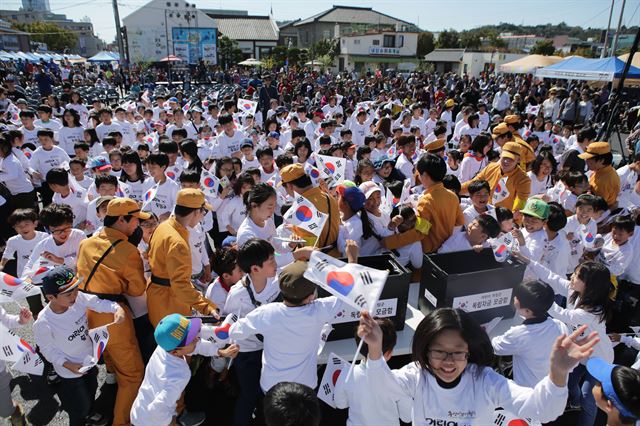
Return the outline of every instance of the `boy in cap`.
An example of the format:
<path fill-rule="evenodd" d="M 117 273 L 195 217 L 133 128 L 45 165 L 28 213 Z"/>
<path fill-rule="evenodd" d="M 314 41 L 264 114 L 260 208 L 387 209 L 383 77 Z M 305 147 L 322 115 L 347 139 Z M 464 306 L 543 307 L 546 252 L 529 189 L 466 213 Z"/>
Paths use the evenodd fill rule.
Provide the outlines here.
<path fill-rule="evenodd" d="M 331 322 L 337 312 L 344 308 L 343 303 L 333 296 L 316 300 L 316 285 L 304 277 L 308 262 L 296 261 L 283 269 L 278 278 L 283 301 L 261 305 L 231 326 L 229 334 L 231 339 L 238 340 L 258 334 L 263 336 L 264 348 L 262 358 L 262 370 L 260 378 L 261 389 L 265 393 L 279 382 L 291 381 L 315 388 L 317 384 L 317 353 L 321 330 L 325 324 Z M 350 263 L 357 262 L 358 246 L 349 239 L 346 250 Z"/>
<path fill-rule="evenodd" d="M 185 411 L 181 414 L 176 412 L 178 403 L 186 386 L 191 378 L 191 372 L 186 357 L 195 354 L 206 356 L 218 355 L 218 356 L 234 358 L 239 348 L 234 344 L 225 349 L 220 349 L 216 343 L 203 340 L 199 337 L 202 325 L 201 318 L 187 318 L 179 314 L 170 314 L 163 318 L 156 327 L 154 334 L 157 346 L 145 370 L 145 376 L 131 410 L 131 423 L 137 426 L 184 425 L 196 426 L 202 424 L 205 420 L 205 413 L 189 413 Z"/>
<path fill-rule="evenodd" d="M 620 191 L 620 178 L 612 166 L 613 157 L 609 143 L 605 142 L 594 142 L 589 144 L 585 152 L 577 156 L 581 159 L 585 160 L 588 168 L 595 173 L 590 176 L 589 181 L 593 194 L 603 197 L 611 210 L 617 208 L 617 198 Z"/>
<path fill-rule="evenodd" d="M 82 278 L 76 276 L 68 266 L 57 266 L 45 274 L 42 280 L 42 291 L 49 303 L 44 308 L 33 325 L 35 341 L 45 359 L 50 362 L 61 380 L 57 392 L 63 408 L 69 414 L 69 425 L 74 426 L 84 426 L 91 414 L 97 387 L 97 367 L 93 367 L 87 371 L 81 370 L 84 360 L 92 355 L 92 342 L 88 335 L 89 327 L 86 314 L 87 309 L 97 312 L 114 314 L 113 321 L 118 324 L 125 319 L 124 309 L 114 302 L 100 299 L 96 296 L 78 292 L 78 286 Z M 95 414 L 89 418 L 95 423 L 99 416 Z"/>

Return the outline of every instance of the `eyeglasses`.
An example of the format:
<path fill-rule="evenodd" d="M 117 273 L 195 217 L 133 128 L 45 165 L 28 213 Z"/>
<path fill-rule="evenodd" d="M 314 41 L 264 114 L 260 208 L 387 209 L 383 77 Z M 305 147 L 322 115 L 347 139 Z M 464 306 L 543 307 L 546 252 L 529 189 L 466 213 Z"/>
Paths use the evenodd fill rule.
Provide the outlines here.
<path fill-rule="evenodd" d="M 68 227 L 67 227 L 59 229 L 53 229 L 49 228 L 50 233 L 54 235 L 61 235 L 70 231 L 73 228 L 70 226 Z"/>
<path fill-rule="evenodd" d="M 434 360 L 443 361 L 450 357 L 454 361 L 466 361 L 469 356 L 469 352 L 451 352 L 436 350 L 429 350 L 428 353 L 429 357 Z"/>

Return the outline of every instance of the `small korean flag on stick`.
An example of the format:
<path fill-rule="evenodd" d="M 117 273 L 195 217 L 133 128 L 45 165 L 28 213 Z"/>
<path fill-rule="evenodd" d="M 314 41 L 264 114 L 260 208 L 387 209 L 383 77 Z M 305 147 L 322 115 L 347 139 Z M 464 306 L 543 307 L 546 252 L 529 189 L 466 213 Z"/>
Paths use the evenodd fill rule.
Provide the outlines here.
<path fill-rule="evenodd" d="M 345 176 L 346 160 L 342 158 L 327 156 L 320 155 L 316 155 L 316 160 L 321 172 L 327 176 L 333 178 L 335 183 L 339 183 L 343 181 Z"/>
<path fill-rule="evenodd" d="M 27 297 L 41 294 L 40 289 L 34 285 L 28 280 L 17 278 L 5 273 L 0 272 L 0 295 L 11 299 L 15 301 L 26 298 Z"/>
<path fill-rule="evenodd" d="M 509 253 L 513 250 L 514 244 L 514 238 L 510 233 L 506 233 L 495 239 L 490 240 L 490 242 L 496 261 L 501 263 L 505 261 L 508 257 Z"/>
<path fill-rule="evenodd" d="M 143 198 L 143 205 L 142 209 L 145 210 L 149 207 L 151 203 L 155 200 L 158 189 L 158 185 L 156 184 L 148 190 L 145 194 Z"/>
<path fill-rule="evenodd" d="M 12 369 L 21 372 L 29 374 L 34 375 L 42 376 L 44 368 L 44 363 L 41 357 L 36 353 L 28 351 L 23 353 L 22 357 L 12 366 Z"/>
<path fill-rule="evenodd" d="M 318 398 L 333 408 L 336 408 L 333 398 L 336 384 L 340 376 L 349 366 L 348 362 L 333 353 L 331 353 L 328 360 L 317 394 Z"/>
<path fill-rule="evenodd" d="M 239 98 L 237 102 L 237 107 L 238 111 L 242 113 L 244 115 L 249 115 L 247 114 L 255 115 L 258 103 L 247 99 L 243 99 Z"/>
<path fill-rule="evenodd" d="M 296 226 L 313 234 L 317 237 L 321 234 L 328 217 L 328 215 L 317 210 L 315 206 L 308 200 L 302 196 L 298 195 L 295 199 L 293 204 L 284 216 L 284 221 L 289 224 Z"/>
<path fill-rule="evenodd" d="M 238 315 L 234 314 L 229 314 L 220 326 L 213 327 L 209 326 L 203 326 L 201 330 L 201 338 L 208 341 L 218 343 L 229 343 L 229 332 L 232 325 L 238 321 Z"/>
<path fill-rule="evenodd" d="M 203 191 L 207 196 L 216 196 L 217 198 L 220 186 L 220 181 L 215 175 L 208 171 L 203 169 L 201 175 L 200 183 Z"/>
<path fill-rule="evenodd" d="M 97 364 L 105 350 L 109 339 L 108 324 L 103 326 L 89 330 L 88 334 L 92 342 L 92 355 L 85 358 L 83 365 L 79 370 L 82 374 L 88 371 Z"/>

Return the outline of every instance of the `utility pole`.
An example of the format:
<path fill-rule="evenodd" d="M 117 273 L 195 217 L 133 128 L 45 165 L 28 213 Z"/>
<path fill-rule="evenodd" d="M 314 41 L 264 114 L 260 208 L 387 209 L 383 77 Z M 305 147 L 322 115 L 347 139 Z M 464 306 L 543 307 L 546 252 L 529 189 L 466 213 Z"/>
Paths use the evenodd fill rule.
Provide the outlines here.
<path fill-rule="evenodd" d="M 606 56 L 608 41 L 609 34 L 610 30 L 615 0 L 612 0 L 608 22 L 605 34 L 603 49 L 602 49 L 600 58 L 605 58 Z"/>
<path fill-rule="evenodd" d="M 611 56 L 615 56 L 615 54 L 617 47 L 619 36 L 619 35 L 621 28 L 623 15 L 626 2 L 626 0 L 623 0 L 618 23 L 617 29 L 615 35 L 611 52 Z"/>
<path fill-rule="evenodd" d="M 117 0 L 112 0 L 116 30 L 116 34 L 118 47 L 120 58 L 120 65 L 127 67 L 128 65 L 125 57 L 125 53 L 120 22 L 118 7 Z"/>

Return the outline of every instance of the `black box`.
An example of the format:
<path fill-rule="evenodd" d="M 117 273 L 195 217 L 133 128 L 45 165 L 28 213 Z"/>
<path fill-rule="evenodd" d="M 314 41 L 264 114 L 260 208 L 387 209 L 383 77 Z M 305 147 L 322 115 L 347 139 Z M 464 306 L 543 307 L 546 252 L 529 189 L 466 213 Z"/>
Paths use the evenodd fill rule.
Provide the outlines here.
<path fill-rule="evenodd" d="M 409 287 L 411 275 L 410 271 L 400 264 L 395 256 L 391 252 L 380 255 L 370 256 L 362 256 L 358 258 L 358 263 L 365 266 L 381 270 L 388 270 L 389 274 L 381 294 L 379 302 L 374 315 L 381 317 L 388 317 L 395 323 L 395 329 L 399 331 L 404 328 L 407 308 Z M 348 307 L 339 313 L 333 325 L 333 330 L 328 337 L 328 341 L 354 338 L 359 316 L 359 311 Z M 318 286 L 318 297 L 327 297 L 332 295 Z"/>
<path fill-rule="evenodd" d="M 496 261 L 491 249 L 487 248 L 478 253 L 472 250 L 439 254 L 424 255 L 419 297 L 419 308 L 425 314 L 436 308 L 447 307 L 461 308 L 467 312 L 477 321 L 482 324 L 488 322 L 497 317 L 512 318 L 515 312 L 513 306 L 513 288 L 523 280 L 526 265 L 515 259 L 510 258 L 502 263 Z"/>

